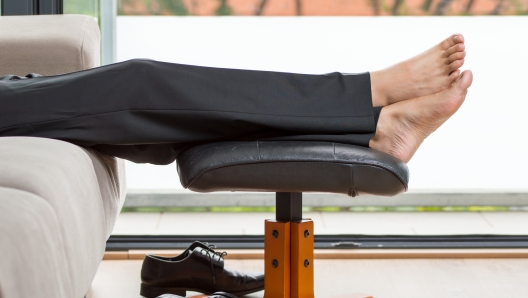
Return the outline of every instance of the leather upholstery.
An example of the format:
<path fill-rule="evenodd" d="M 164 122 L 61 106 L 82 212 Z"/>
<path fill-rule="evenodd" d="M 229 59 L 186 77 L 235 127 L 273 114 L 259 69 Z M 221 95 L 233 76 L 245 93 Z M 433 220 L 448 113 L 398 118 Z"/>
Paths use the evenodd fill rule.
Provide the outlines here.
<path fill-rule="evenodd" d="M 248 142 L 223 142 L 200 145 L 189 149 L 179 156 L 177 162 L 181 182 L 184 187 L 197 192 L 230 191 L 302 192 L 325 192 L 346 194 L 350 196 L 366 194 L 388 196 L 392 196 L 407 190 L 409 175 L 407 166 L 401 161 L 387 154 L 368 148 L 328 142 L 278 141 L 250 141 Z"/>

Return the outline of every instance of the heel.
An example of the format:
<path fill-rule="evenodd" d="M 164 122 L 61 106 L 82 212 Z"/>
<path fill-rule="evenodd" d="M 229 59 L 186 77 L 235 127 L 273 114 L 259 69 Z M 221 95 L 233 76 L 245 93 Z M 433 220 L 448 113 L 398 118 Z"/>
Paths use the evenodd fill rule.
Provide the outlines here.
<path fill-rule="evenodd" d="M 146 285 L 142 283 L 140 289 L 140 295 L 147 298 L 155 298 L 164 294 L 171 294 L 178 295 L 182 297 L 186 297 L 186 290 L 184 289 L 179 288 L 159 287 L 152 286 Z"/>

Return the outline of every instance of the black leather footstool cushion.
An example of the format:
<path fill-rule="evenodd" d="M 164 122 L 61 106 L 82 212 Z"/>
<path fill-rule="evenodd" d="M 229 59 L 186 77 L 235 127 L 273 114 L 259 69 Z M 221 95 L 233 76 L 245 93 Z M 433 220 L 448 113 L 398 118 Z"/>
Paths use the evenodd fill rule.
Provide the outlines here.
<path fill-rule="evenodd" d="M 223 142 L 204 144 L 190 148 L 178 157 L 177 164 L 181 182 L 184 187 L 197 192 L 232 191 L 297 192 L 320 192 L 339 193 L 354 196 L 365 194 L 392 196 L 407 190 L 409 174 L 406 164 L 390 155 L 373 149 L 337 143 L 325 142 L 290 141 L 245 141 L 241 142 Z"/>

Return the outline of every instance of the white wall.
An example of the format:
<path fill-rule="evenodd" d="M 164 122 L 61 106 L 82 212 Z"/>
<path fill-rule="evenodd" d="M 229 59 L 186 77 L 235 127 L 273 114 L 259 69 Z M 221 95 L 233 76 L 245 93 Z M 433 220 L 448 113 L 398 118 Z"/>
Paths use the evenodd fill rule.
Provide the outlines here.
<path fill-rule="evenodd" d="M 119 61 L 135 58 L 147 58 L 180 63 L 221 67 L 298 72 L 302 73 L 357 72 L 379 69 L 421 52 L 453 33 L 460 32 L 465 35 L 468 54 L 464 68 L 474 70 L 474 81 L 465 103 L 457 114 L 427 140 L 409 164 L 411 172 L 411 189 L 477 189 L 485 191 L 528 189 L 528 153 L 527 149 L 528 107 L 528 17 L 266 17 L 117 17 L 117 56 Z M 174 165 L 162 167 L 127 163 L 127 176 L 130 189 L 146 188 L 181 189 Z"/>

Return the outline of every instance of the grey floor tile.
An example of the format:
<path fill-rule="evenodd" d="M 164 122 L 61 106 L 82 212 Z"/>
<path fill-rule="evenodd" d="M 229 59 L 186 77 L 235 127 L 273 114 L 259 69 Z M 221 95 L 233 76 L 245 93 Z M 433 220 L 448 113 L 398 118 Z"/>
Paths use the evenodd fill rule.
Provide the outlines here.
<path fill-rule="evenodd" d="M 345 230 L 358 231 L 362 231 L 366 234 L 370 233 L 379 234 L 379 231 L 387 231 L 387 235 L 411 230 L 422 233 L 426 230 L 431 229 L 436 231 L 444 229 L 450 231 L 462 228 L 480 230 L 490 229 L 492 227 L 477 213 L 468 213 L 428 212 L 372 212 L 364 213 L 342 212 L 336 213 L 322 213 L 325 228 L 330 231 L 341 231 Z"/>
<path fill-rule="evenodd" d="M 320 231 L 315 233 L 318 235 L 337 235 L 335 234 L 342 235 L 414 235 L 416 234 L 414 230 L 410 228 L 400 227 L 393 228 L 389 227 L 381 228 L 364 226 L 350 227 L 344 228 L 330 228 L 322 230 L 318 230 Z"/>
<path fill-rule="evenodd" d="M 494 228 L 502 230 L 511 230 L 512 232 L 523 231 L 528 235 L 528 212 L 481 212 L 480 215 Z"/>
<path fill-rule="evenodd" d="M 156 234 L 161 217 L 161 213 L 153 212 L 148 212 L 144 213 L 140 212 L 122 212 L 118 217 L 116 223 L 114 227 L 113 234 Z"/>
<path fill-rule="evenodd" d="M 343 234 L 406 235 L 420 234 L 424 235 L 479 234 L 528 234 L 528 212 L 394 212 L 311 212 L 303 214 L 305 218 L 311 218 L 314 222 L 315 234 Z M 264 231 L 264 219 L 274 219 L 275 214 L 270 212 L 248 212 L 244 213 L 216 212 L 185 212 L 141 213 L 128 212 L 120 214 L 116 223 L 113 234 L 159 234 L 202 235 L 262 235 Z"/>
<path fill-rule="evenodd" d="M 273 213 L 259 213 L 255 212 L 245 213 L 217 213 L 203 212 L 173 213 L 167 212 L 163 214 L 160 223 L 160 230 L 169 231 L 173 234 L 186 234 L 209 235 L 213 234 L 236 235 L 248 234 L 248 231 L 263 234 L 263 220 L 269 218 L 273 218 Z"/>
<path fill-rule="evenodd" d="M 491 228 L 468 228 L 446 227 L 439 228 L 431 227 L 415 227 L 414 230 L 416 235 L 457 235 L 488 234 L 494 234 L 493 229 Z"/>

